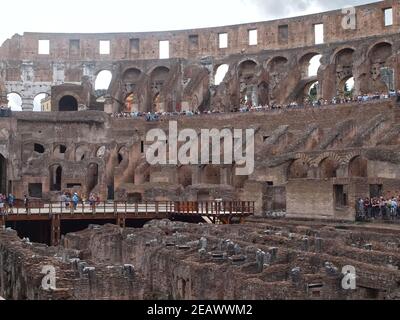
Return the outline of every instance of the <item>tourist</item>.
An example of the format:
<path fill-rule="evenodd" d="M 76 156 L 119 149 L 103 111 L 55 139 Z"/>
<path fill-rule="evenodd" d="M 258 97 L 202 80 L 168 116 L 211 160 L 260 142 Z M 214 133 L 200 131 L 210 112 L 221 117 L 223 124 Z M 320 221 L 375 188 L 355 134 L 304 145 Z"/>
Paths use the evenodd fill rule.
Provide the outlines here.
<path fill-rule="evenodd" d="M 89 203 L 92 210 L 93 214 L 95 213 L 96 203 L 96 198 L 94 194 L 92 193 L 91 192 L 89 199 Z"/>
<path fill-rule="evenodd" d="M 11 192 L 8 196 L 7 203 L 8 201 L 8 209 L 10 214 L 14 213 L 13 212 L 13 210 L 15 202 L 15 197 Z"/>
<path fill-rule="evenodd" d="M 3 194 L 0 194 L 0 215 L 3 215 L 5 212 L 4 208 L 5 202 L 5 196 L 4 198 Z"/>
<path fill-rule="evenodd" d="M 357 203 L 357 216 L 362 219 L 365 217 L 365 209 L 364 200 L 361 198 L 360 197 Z"/>
<path fill-rule="evenodd" d="M 69 194 L 67 193 L 65 193 L 65 207 L 67 210 L 70 209 L 71 198 Z"/>
<path fill-rule="evenodd" d="M 392 220 L 396 220 L 395 219 L 397 216 L 398 203 L 396 198 L 393 197 L 391 201 L 391 209 L 390 213 L 391 213 L 390 215 Z"/>
<path fill-rule="evenodd" d="M 24 195 L 24 203 L 25 211 L 28 215 L 29 213 L 29 199 L 27 195 Z"/>
<path fill-rule="evenodd" d="M 73 205 L 73 209 L 76 210 L 80 199 L 77 193 L 74 193 L 73 198 L 72 196 Z"/>

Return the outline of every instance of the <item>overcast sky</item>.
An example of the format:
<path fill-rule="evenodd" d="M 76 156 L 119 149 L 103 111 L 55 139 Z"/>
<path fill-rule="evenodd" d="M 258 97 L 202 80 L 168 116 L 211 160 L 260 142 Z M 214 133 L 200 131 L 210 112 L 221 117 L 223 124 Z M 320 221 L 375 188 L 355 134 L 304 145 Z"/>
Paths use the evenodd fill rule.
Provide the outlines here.
<path fill-rule="evenodd" d="M 267 20 L 306 14 L 341 8 L 348 5 L 358 5 L 377 1 L 369 0 L 226 0 L 89 0 L 1 0 L 0 43 L 16 33 L 31 32 L 87 32 L 91 33 L 112 32 L 125 32 L 171 30 L 234 24 Z"/>

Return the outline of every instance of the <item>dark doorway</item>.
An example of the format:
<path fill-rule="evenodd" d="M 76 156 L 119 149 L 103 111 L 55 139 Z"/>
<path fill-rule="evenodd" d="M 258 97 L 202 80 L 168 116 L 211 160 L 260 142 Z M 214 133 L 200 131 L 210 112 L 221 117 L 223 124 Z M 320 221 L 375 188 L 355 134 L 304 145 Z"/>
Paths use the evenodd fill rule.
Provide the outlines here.
<path fill-rule="evenodd" d="M 7 183 L 7 169 L 6 160 L 0 153 L 0 193 L 5 194 L 6 194 L 7 190 L 6 191 Z"/>
<path fill-rule="evenodd" d="M 133 194 L 128 194 L 127 197 L 128 203 L 141 203 L 142 201 L 142 194 L 138 193 L 131 193 Z"/>
<path fill-rule="evenodd" d="M 383 194 L 383 185 L 370 185 L 370 198 L 378 198 L 382 196 Z"/>
<path fill-rule="evenodd" d="M 76 99 L 72 96 L 67 95 L 62 98 L 61 99 L 59 102 L 59 111 L 62 112 L 74 111 L 78 111 L 78 103 Z"/>
<path fill-rule="evenodd" d="M 62 167 L 60 166 L 52 166 L 50 169 L 50 191 L 61 191 L 62 183 Z"/>
<path fill-rule="evenodd" d="M 88 182 L 87 189 L 89 193 L 98 185 L 98 176 L 99 174 L 98 169 L 98 165 L 93 163 L 89 165 L 88 171 L 88 175 L 87 179 Z"/>
<path fill-rule="evenodd" d="M 28 185 L 29 197 L 41 199 L 42 197 L 42 183 L 31 183 Z"/>
<path fill-rule="evenodd" d="M 115 197 L 114 184 L 110 185 L 107 186 L 108 192 L 108 200 L 114 200 Z"/>
<path fill-rule="evenodd" d="M 335 185 L 334 188 L 335 200 L 336 208 L 343 208 L 348 206 L 348 186 L 346 185 Z"/>

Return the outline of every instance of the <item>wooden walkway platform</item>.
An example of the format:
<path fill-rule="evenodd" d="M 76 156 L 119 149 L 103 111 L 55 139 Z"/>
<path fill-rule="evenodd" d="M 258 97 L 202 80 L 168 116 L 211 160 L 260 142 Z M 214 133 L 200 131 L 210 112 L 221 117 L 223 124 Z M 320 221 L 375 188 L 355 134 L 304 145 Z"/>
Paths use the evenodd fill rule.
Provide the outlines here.
<path fill-rule="evenodd" d="M 87 220 L 96 221 L 112 220 L 121 227 L 124 228 L 127 220 L 142 220 L 167 219 L 183 217 L 188 218 L 192 217 L 203 218 L 205 222 L 217 224 L 230 224 L 233 220 L 241 222 L 244 218 L 254 215 L 255 207 L 255 202 L 215 202 L 149 202 L 139 203 L 117 202 L 104 202 L 91 206 L 87 203 L 79 203 L 75 210 L 72 206 L 72 202 L 69 207 L 62 202 L 55 202 L 47 203 L 41 202 L 33 203 L 28 209 L 17 207 L 13 208 L 12 210 L 5 208 L 0 221 L 0 227 L 5 226 L 7 222 L 51 221 L 51 244 L 55 246 L 59 244 L 61 237 L 61 221 L 83 221 Z"/>

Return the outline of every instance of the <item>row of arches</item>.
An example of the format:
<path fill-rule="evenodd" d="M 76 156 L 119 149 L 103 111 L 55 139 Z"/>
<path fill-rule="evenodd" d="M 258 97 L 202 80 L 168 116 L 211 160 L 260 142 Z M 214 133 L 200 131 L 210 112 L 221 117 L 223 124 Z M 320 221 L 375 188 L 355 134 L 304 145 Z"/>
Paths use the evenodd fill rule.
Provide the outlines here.
<path fill-rule="evenodd" d="M 317 178 L 322 179 L 327 179 L 334 178 L 338 177 L 338 170 L 340 167 L 340 163 L 335 159 L 327 157 L 320 162 L 318 166 Z M 352 178 L 356 177 L 360 177 L 364 178 L 368 177 L 368 164 L 367 160 L 360 156 L 356 156 L 348 163 L 347 172 L 347 176 Z M 292 162 L 288 169 L 288 179 L 308 179 L 311 167 L 304 159 L 299 159 Z"/>

